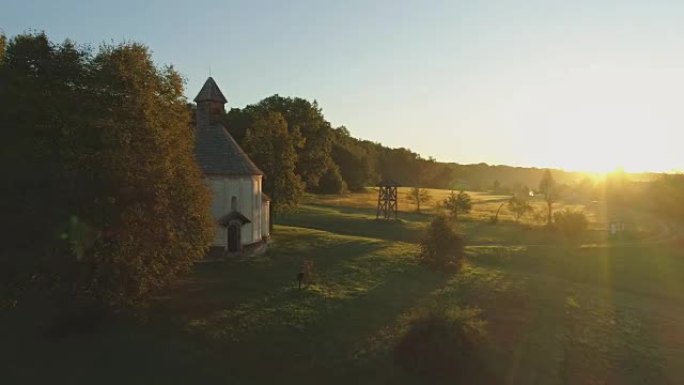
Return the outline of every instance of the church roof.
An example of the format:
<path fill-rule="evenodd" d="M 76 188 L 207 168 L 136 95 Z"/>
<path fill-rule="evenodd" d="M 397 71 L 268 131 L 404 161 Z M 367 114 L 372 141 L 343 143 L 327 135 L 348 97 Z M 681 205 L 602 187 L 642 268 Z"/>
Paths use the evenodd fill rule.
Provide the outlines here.
<path fill-rule="evenodd" d="M 263 175 L 263 173 L 252 161 L 222 125 L 216 124 L 200 126 L 196 131 L 195 144 L 195 152 L 196 158 L 201 168 L 205 174 L 212 175 L 245 176 L 243 175 Z"/>
<path fill-rule="evenodd" d="M 209 77 L 205 82 L 203 86 L 198 94 L 194 99 L 195 102 L 210 101 L 220 102 L 224 104 L 227 103 L 227 100 L 212 77 Z"/>
<path fill-rule="evenodd" d="M 218 223 L 223 226 L 227 226 L 231 223 L 230 222 L 234 220 L 238 220 L 242 225 L 247 224 L 252 222 L 245 216 L 241 213 L 237 211 L 233 211 L 225 215 L 218 220 Z"/>
<path fill-rule="evenodd" d="M 208 175 L 241 176 L 263 175 L 262 171 L 257 167 L 222 125 L 214 123 L 211 115 L 215 113 L 212 109 L 202 108 L 211 102 L 216 102 L 222 105 L 226 103 L 226 99 L 213 78 L 209 77 L 206 81 L 196 98 L 194 99 L 198 106 L 197 113 L 197 128 L 195 134 L 195 156 L 203 172 Z"/>

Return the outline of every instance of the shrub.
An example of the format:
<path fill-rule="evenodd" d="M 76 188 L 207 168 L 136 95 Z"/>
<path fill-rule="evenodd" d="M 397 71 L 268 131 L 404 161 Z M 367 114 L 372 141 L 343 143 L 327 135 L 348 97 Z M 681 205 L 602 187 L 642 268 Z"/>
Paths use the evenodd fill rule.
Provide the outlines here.
<path fill-rule="evenodd" d="M 420 243 L 421 251 L 420 258 L 421 262 L 431 266 L 443 268 L 457 265 L 464 256 L 464 242 L 462 237 L 453 230 L 445 216 L 437 216 L 432 221 L 428 227 L 424 236 Z"/>
<path fill-rule="evenodd" d="M 465 214 L 470 212 L 472 208 L 472 204 L 470 195 L 461 190 L 457 195 L 452 191 L 449 197 L 446 198 L 443 203 L 445 207 L 448 211 L 451 216 L 454 220 L 458 220 L 458 213 L 460 212 Z"/>
<path fill-rule="evenodd" d="M 339 194 L 348 192 L 347 186 L 341 175 L 339 167 L 335 165 L 329 168 L 322 176 L 319 181 L 318 186 L 312 188 L 311 190 L 317 193 L 322 194 Z"/>
<path fill-rule="evenodd" d="M 509 210 L 513 213 L 517 224 L 521 218 L 528 213 L 534 212 L 534 209 L 530 203 L 530 199 L 529 196 L 523 195 L 515 195 L 509 200 L 507 205 Z"/>
<path fill-rule="evenodd" d="M 315 272 L 315 267 L 313 259 L 306 259 L 302 262 L 302 266 L 297 276 L 298 284 L 298 288 L 301 289 L 303 285 L 307 286 L 314 282 Z"/>
<path fill-rule="evenodd" d="M 416 204 L 416 212 L 421 212 L 421 204 L 429 202 L 432 198 L 430 191 L 428 189 L 417 187 L 413 187 L 406 193 L 406 199 L 411 202 Z"/>
<path fill-rule="evenodd" d="M 562 211 L 555 213 L 554 218 L 555 227 L 560 234 L 567 240 L 571 242 L 577 242 L 588 226 L 588 219 L 583 211 L 574 211 L 569 209 L 565 209 Z"/>
<path fill-rule="evenodd" d="M 480 309 L 466 309 L 454 308 L 449 310 L 441 309 L 430 309 L 413 321 L 408 330 L 396 346 L 394 352 L 394 359 L 397 364 L 412 373 L 435 379 L 452 379 L 464 376 L 471 378 L 477 378 L 482 376 L 478 351 L 486 335 L 486 322 L 479 317 Z"/>

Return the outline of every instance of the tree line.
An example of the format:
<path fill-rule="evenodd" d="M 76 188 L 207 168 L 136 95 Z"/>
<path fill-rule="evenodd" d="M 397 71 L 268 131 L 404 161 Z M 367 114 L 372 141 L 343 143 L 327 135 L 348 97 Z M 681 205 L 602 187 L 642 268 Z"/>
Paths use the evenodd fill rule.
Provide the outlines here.
<path fill-rule="evenodd" d="M 346 126 L 334 127 L 326 119 L 318 102 L 296 97 L 285 97 L 277 94 L 242 108 L 233 108 L 223 115 L 222 123 L 248 154 L 265 173 L 264 189 L 272 197 L 276 212 L 296 206 L 304 192 L 324 194 L 335 194 L 360 191 L 383 180 L 395 182 L 402 186 L 479 191 L 487 191 L 499 194 L 517 194 L 523 190 L 535 190 L 548 169 L 479 164 L 463 164 L 439 162 L 432 158 L 426 158 L 406 148 L 390 148 L 379 143 L 353 137 Z M 586 196 L 598 183 L 584 173 L 559 170 L 553 170 L 555 183 L 567 190 L 577 190 Z M 639 181 L 653 180 L 656 176 L 652 174 L 640 174 L 630 176 Z"/>

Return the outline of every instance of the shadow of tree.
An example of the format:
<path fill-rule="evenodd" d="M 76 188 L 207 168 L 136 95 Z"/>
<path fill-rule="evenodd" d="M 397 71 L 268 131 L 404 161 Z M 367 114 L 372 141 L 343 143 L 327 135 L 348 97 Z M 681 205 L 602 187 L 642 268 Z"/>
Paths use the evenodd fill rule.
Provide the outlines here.
<path fill-rule="evenodd" d="M 412 214 L 397 220 L 384 220 L 375 218 L 375 212 L 367 209 L 311 205 L 301 206 L 298 211 L 277 218 L 278 223 L 283 225 L 322 230 L 344 235 L 359 236 L 391 241 L 417 243 L 422 235 L 421 231 L 430 218 L 428 214 Z"/>

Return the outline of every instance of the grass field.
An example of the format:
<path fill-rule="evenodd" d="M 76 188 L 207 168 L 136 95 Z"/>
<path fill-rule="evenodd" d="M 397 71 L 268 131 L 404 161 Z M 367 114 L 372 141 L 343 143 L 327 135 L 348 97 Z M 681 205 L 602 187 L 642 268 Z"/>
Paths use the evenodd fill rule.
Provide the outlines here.
<path fill-rule="evenodd" d="M 605 227 L 610 216 L 597 205 L 573 203 L 591 213 L 592 225 L 581 247 L 570 247 L 529 220 L 517 225 L 504 211 L 497 226 L 486 223 L 504 197 L 473 193 L 474 211 L 458 224 L 467 241 L 468 261 L 457 275 L 429 270 L 415 263 L 421 231 L 438 208 L 435 204 L 449 192 L 433 190 L 434 202 L 421 214 L 402 201 L 401 221 L 375 221 L 375 192 L 370 192 L 343 196 L 310 196 L 298 212 L 278 217 L 271 250 L 256 258 L 198 265 L 193 273 L 156 300 L 145 322 L 112 321 L 89 333 L 62 339 L 50 339 L 39 333 L 48 321 L 25 308 L 2 314 L 2 346 L 3 384 L 43 382 L 132 384 L 207 383 L 254 384 L 278 383 L 319 384 L 401 384 L 424 383 L 426 379 L 413 377 L 393 363 L 391 351 L 411 320 L 423 309 L 431 306 L 477 308 L 487 323 L 484 363 L 490 378 L 504 384 L 684 384 L 684 252 L 677 232 L 642 213 L 619 213 L 631 223 L 628 237 L 610 241 Z M 304 290 L 297 290 L 294 279 L 305 257 L 316 261 L 316 283 Z"/>

